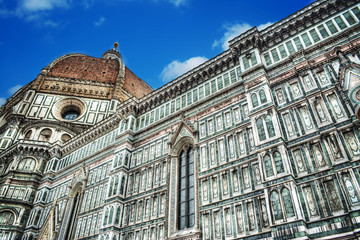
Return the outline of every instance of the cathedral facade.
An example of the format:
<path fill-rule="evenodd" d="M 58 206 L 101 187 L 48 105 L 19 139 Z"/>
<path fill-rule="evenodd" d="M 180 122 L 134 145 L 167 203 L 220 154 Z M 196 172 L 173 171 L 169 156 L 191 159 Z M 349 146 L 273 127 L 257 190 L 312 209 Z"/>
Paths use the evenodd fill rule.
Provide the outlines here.
<path fill-rule="evenodd" d="M 358 239 L 360 233 L 360 0 L 319 0 L 261 31 L 255 27 L 229 41 L 229 49 L 161 87 L 155 91 L 126 67 L 116 45 L 98 58 L 80 54 L 70 54 L 59 57 L 42 70 L 38 76 L 8 99 L 0 111 L 0 240 L 46 240 L 61 239 L 136 240 L 166 239 L 170 240 L 203 239 Z"/>

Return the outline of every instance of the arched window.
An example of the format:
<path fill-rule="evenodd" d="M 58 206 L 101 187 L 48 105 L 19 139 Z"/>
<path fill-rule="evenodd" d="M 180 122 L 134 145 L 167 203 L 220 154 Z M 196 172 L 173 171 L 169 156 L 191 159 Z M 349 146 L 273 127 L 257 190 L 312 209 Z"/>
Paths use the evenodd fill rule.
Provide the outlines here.
<path fill-rule="evenodd" d="M 271 158 L 269 155 L 265 155 L 264 158 L 264 162 L 266 177 L 270 177 L 275 175 L 274 174 Z"/>
<path fill-rule="evenodd" d="M 178 217 L 178 229 L 181 230 L 195 226 L 195 211 L 194 188 L 194 164 L 193 149 L 191 148 L 186 152 L 183 150 L 180 154 L 179 160 L 180 164 L 179 179 L 179 188 Z"/>
<path fill-rule="evenodd" d="M 15 218 L 13 213 L 9 211 L 4 211 L 0 213 L 0 225 L 11 225 L 9 226 L 13 225 Z"/>
<path fill-rule="evenodd" d="M 52 134 L 52 131 L 49 129 L 43 129 L 40 133 L 39 140 L 42 141 L 47 141 L 47 143 L 50 139 Z"/>
<path fill-rule="evenodd" d="M 258 118 L 256 122 L 258 131 L 259 139 L 261 141 L 265 140 L 266 138 L 265 131 L 262 119 L 260 118 Z"/>
<path fill-rule="evenodd" d="M 267 130 L 270 138 L 275 136 L 275 132 L 274 127 L 271 116 L 269 115 L 267 115 L 265 119 Z"/>
<path fill-rule="evenodd" d="M 285 213 L 287 218 L 296 216 L 293 208 L 292 201 L 290 193 L 291 192 L 287 189 L 289 188 L 283 188 L 281 192 L 285 209 Z"/>
<path fill-rule="evenodd" d="M 47 196 L 47 192 L 44 192 L 42 198 L 43 203 L 45 201 L 46 201 Z"/>
<path fill-rule="evenodd" d="M 27 140 L 29 140 L 30 139 L 32 134 L 32 130 L 28 130 L 30 131 L 27 131 L 24 138 Z"/>
<path fill-rule="evenodd" d="M 280 199 L 279 198 L 279 194 L 275 191 L 274 190 L 271 194 L 270 201 L 271 199 L 271 204 L 273 212 L 274 220 L 279 220 L 283 219 L 283 215 L 281 207 Z"/>
<path fill-rule="evenodd" d="M 258 101 L 257 96 L 255 93 L 251 95 L 252 104 L 254 108 L 258 106 Z"/>
<path fill-rule="evenodd" d="M 282 160 L 281 155 L 278 151 L 276 151 L 273 156 L 274 158 L 276 169 L 276 171 L 279 175 L 279 173 L 283 173 L 284 172 L 284 168 Z"/>
<path fill-rule="evenodd" d="M 259 91 L 260 99 L 261 103 L 266 103 L 267 101 L 266 95 L 264 90 L 263 89 Z"/>
<path fill-rule="evenodd" d="M 17 170 L 24 171 L 34 171 L 36 164 L 36 163 L 35 159 L 31 158 L 25 158 L 21 160 L 18 165 Z"/>

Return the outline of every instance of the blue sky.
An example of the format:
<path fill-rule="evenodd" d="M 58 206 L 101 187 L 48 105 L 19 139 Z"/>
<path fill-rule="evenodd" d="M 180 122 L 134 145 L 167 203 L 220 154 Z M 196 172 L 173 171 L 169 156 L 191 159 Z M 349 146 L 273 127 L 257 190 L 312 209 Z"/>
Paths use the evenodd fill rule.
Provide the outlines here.
<path fill-rule="evenodd" d="M 19 88 L 37 77 L 43 67 L 47 66 L 50 62 L 64 54 L 71 53 L 81 53 L 96 57 L 101 57 L 102 53 L 108 49 L 112 48 L 114 42 L 118 40 L 119 48 L 126 65 L 137 75 L 148 83 L 155 89 L 185 72 L 220 53 L 227 48 L 227 41 L 253 26 L 263 28 L 289 15 L 311 3 L 314 0 L 275 0 L 271 1 L 259 0 L 252 1 L 236 0 L 0 0 L 0 105 Z"/>

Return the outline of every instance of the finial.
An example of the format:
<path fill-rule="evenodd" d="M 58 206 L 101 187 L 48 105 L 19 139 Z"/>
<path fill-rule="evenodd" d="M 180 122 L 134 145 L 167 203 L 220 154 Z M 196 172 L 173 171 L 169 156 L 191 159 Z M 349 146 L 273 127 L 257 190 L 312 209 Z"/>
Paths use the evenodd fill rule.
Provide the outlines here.
<path fill-rule="evenodd" d="M 114 49 L 113 50 L 117 51 L 118 46 L 119 46 L 118 42 L 115 42 L 114 45 Z"/>

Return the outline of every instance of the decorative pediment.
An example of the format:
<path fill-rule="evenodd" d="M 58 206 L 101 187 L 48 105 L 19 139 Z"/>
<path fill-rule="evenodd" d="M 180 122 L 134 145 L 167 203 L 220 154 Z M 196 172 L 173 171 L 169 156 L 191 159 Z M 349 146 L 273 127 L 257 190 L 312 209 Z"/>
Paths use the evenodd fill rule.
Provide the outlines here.
<path fill-rule="evenodd" d="M 186 137 L 195 138 L 196 136 L 197 131 L 196 127 L 194 127 L 192 123 L 184 118 L 184 116 L 182 116 L 181 119 L 181 121 L 176 130 L 172 135 L 170 144 L 173 146 L 182 138 L 188 136 Z"/>

